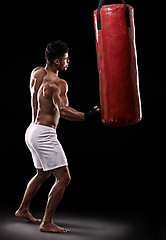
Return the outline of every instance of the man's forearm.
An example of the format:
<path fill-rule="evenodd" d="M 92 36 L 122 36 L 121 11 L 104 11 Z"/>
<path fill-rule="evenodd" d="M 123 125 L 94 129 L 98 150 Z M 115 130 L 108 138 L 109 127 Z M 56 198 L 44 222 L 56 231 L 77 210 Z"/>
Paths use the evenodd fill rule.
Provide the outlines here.
<path fill-rule="evenodd" d="M 82 112 L 77 111 L 74 109 L 67 106 L 63 107 L 60 108 L 60 113 L 61 117 L 67 120 L 72 121 L 84 121 L 84 113 Z"/>

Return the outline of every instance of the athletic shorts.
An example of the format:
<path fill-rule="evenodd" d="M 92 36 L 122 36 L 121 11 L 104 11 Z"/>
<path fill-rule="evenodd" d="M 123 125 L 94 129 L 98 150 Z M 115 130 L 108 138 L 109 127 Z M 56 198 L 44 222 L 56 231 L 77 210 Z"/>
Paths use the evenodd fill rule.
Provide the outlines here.
<path fill-rule="evenodd" d="M 40 169 L 44 170 L 42 171 L 47 171 L 55 169 L 60 167 L 67 166 L 68 166 L 67 158 L 66 157 L 63 149 L 60 143 L 57 138 L 56 130 L 48 126 L 35 124 L 30 124 L 30 125 L 27 129 L 25 135 L 25 140 L 28 147 L 32 155 L 33 160 L 35 168 Z"/>

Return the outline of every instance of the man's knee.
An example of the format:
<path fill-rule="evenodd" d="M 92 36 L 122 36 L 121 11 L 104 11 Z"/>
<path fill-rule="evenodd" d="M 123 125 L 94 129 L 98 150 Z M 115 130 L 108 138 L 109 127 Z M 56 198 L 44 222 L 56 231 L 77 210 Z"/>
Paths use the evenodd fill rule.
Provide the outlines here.
<path fill-rule="evenodd" d="M 59 178 L 56 178 L 56 182 L 58 182 L 58 183 L 66 188 L 69 184 L 71 180 L 71 176 L 68 174 L 65 175 Z"/>
<path fill-rule="evenodd" d="M 67 187 L 71 180 L 70 172 L 69 171 L 68 167 L 63 167 L 59 169 L 53 171 L 54 177 L 55 175 L 56 182 L 57 182 L 62 185 L 66 187 Z"/>
<path fill-rule="evenodd" d="M 59 178 L 59 182 L 65 186 L 66 188 L 68 186 L 71 180 L 71 176 L 68 174 L 64 175 L 60 180 Z"/>
<path fill-rule="evenodd" d="M 68 186 L 71 181 L 71 175 L 69 174 L 66 180 L 67 184 Z"/>

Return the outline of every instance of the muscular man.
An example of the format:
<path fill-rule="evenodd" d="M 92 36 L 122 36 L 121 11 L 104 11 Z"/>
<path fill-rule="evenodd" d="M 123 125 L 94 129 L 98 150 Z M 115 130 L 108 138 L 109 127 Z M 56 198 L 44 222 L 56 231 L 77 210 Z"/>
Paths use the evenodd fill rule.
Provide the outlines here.
<path fill-rule="evenodd" d="M 32 112 L 32 122 L 28 128 L 25 135 L 26 143 L 32 155 L 33 160 L 37 173 L 30 181 L 27 186 L 21 205 L 15 214 L 18 217 L 22 217 L 34 222 L 40 222 L 41 220 L 33 217 L 29 211 L 29 207 L 32 199 L 42 184 L 52 173 L 55 177 L 55 183 L 50 191 L 43 219 L 40 226 L 40 231 L 53 232 L 68 232 L 69 230 L 63 228 L 53 223 L 53 217 L 56 209 L 63 195 L 63 194 L 71 179 L 69 171 L 68 164 L 65 154 L 61 145 L 57 138 L 56 131 L 60 117 L 73 121 L 82 121 L 86 120 L 93 121 L 99 117 L 100 109 L 96 106 L 86 113 L 80 112 L 68 106 L 67 92 L 68 88 L 67 82 L 58 77 L 58 72 L 67 70 L 69 65 L 68 48 L 65 42 L 56 41 L 47 45 L 45 53 L 46 63 L 46 68 L 38 67 L 33 70 L 31 76 L 30 85 Z"/>

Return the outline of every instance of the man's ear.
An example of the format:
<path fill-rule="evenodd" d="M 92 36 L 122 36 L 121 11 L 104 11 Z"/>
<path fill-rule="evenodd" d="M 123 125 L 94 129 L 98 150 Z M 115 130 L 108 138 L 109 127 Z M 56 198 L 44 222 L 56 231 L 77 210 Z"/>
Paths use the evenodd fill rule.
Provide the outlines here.
<path fill-rule="evenodd" d="M 60 60 L 58 59 L 56 59 L 52 62 L 54 62 L 56 66 L 58 66 L 60 62 Z"/>

